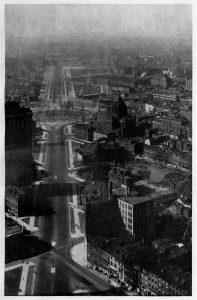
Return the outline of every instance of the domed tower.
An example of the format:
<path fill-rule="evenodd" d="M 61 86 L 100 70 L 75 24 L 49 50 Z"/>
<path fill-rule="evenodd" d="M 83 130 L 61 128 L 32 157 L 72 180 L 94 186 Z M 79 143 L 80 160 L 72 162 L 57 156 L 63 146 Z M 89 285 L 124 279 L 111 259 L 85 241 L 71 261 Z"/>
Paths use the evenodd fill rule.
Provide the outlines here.
<path fill-rule="evenodd" d="M 118 101 L 114 103 L 113 109 L 113 113 L 114 117 L 118 117 L 116 118 L 120 119 L 124 117 L 127 116 L 127 107 L 124 101 L 124 99 L 119 93 L 119 96 Z"/>

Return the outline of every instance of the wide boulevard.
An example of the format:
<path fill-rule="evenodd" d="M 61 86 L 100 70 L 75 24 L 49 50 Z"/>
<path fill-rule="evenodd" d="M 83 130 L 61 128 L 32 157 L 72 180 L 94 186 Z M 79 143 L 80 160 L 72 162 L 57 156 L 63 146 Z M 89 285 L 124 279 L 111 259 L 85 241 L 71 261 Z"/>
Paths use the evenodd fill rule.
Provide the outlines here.
<path fill-rule="evenodd" d="M 65 143 L 64 126 L 55 124 L 47 127 L 48 136 L 46 142 L 45 160 L 44 167 L 50 176 L 43 179 L 43 185 L 52 187 L 54 195 L 44 200 L 42 205 L 50 208 L 50 212 L 39 216 L 39 230 L 35 235 L 52 246 L 52 250 L 33 259 L 35 266 L 32 289 L 32 295 L 69 295 L 74 293 L 87 292 L 91 292 L 95 293 L 99 290 L 107 290 L 108 284 L 103 282 L 100 278 L 97 279 L 95 275 L 90 273 L 87 269 L 77 265 L 70 257 L 70 251 L 73 244 L 84 237 L 71 239 L 70 227 L 69 204 L 69 197 L 66 195 L 59 195 L 58 185 L 63 185 L 69 182 L 73 182 L 73 189 L 76 182 L 68 177 L 68 159 L 69 152 Z M 50 100 L 53 107 L 59 102 L 64 95 L 62 70 L 62 66 L 55 66 L 53 70 L 50 95 Z M 35 196 L 35 201 L 42 201 L 45 195 L 40 195 L 41 186 L 38 186 Z M 56 271 L 52 271 L 54 265 Z"/>
<path fill-rule="evenodd" d="M 78 290 L 92 290 L 91 285 L 62 263 L 63 262 L 50 252 L 49 254 L 41 255 L 37 259 L 34 278 L 33 289 L 32 291 L 33 295 L 63 295 L 70 294 Z M 40 239 L 45 241 L 64 252 L 69 254 L 69 250 L 71 245 L 70 228 L 69 216 L 68 197 L 66 196 L 56 196 L 48 199 L 44 204 L 50 207 L 52 213 L 43 216 L 39 216 L 39 232 L 36 234 Z M 44 179 L 46 185 L 51 184 L 55 187 L 55 183 L 63 183 L 67 182 L 67 158 L 66 156 L 63 127 L 48 127 L 48 136 L 46 149 L 45 170 L 53 176 Z M 52 79 L 50 96 L 52 104 L 56 104 L 56 101 L 59 101 L 60 97 L 63 96 L 62 68 L 58 66 L 53 68 L 54 69 Z M 51 269 L 54 263 L 55 267 L 55 273 L 51 273 Z M 39 199 L 43 199 L 42 198 L 39 194 Z M 55 177 L 53 182 L 51 178 Z"/>

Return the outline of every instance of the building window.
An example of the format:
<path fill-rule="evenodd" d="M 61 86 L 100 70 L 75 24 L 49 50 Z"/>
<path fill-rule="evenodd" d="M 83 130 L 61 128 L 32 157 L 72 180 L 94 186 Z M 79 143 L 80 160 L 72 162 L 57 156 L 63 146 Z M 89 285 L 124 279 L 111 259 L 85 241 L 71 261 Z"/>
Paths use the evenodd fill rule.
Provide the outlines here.
<path fill-rule="evenodd" d="M 133 216 L 132 212 L 128 211 L 128 217 L 133 218 Z"/>
<path fill-rule="evenodd" d="M 132 225 L 128 224 L 128 229 L 132 231 L 133 228 Z"/>
<path fill-rule="evenodd" d="M 128 218 L 128 223 L 133 224 L 133 220 L 130 218 Z"/>

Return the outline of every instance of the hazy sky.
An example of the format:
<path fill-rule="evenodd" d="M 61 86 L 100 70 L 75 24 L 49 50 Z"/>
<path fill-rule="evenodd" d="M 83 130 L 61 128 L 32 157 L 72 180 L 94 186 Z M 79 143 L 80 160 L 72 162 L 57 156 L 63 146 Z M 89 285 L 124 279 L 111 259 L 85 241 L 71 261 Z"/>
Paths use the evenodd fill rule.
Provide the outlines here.
<path fill-rule="evenodd" d="M 192 33 L 191 5 L 128 5 L 80 5 L 50 5 L 46 4 L 42 5 L 20 5 L 6 5 L 5 14 L 6 41 L 9 37 L 21 38 L 27 38 L 25 37 L 36 38 L 44 37 L 50 39 L 56 37 L 66 37 L 72 35 L 76 37 L 83 37 L 97 35 L 109 37 L 114 37 L 118 35 L 136 36 L 143 37 L 167 37 L 171 38 L 178 37 L 191 37 Z"/>

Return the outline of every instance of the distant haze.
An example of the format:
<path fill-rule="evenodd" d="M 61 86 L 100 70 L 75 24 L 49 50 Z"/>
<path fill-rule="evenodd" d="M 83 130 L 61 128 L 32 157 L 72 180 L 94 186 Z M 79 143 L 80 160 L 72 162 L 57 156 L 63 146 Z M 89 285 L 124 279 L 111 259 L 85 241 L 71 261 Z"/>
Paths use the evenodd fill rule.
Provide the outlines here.
<path fill-rule="evenodd" d="M 50 4 L 36 5 L 31 4 L 25 5 L 19 4 L 17 5 L 6 5 L 5 10 L 6 43 L 18 43 L 27 39 L 49 41 L 63 40 L 67 38 L 82 39 L 86 39 L 94 37 L 105 38 L 111 38 L 124 37 L 131 38 L 133 37 L 161 39 L 191 39 L 192 35 L 192 10 L 191 5 L 165 5 L 125 5 L 127 4 L 101 5 L 48 5 Z"/>

